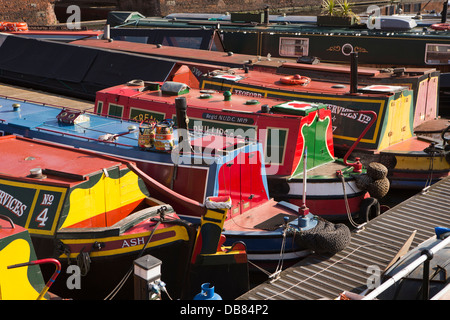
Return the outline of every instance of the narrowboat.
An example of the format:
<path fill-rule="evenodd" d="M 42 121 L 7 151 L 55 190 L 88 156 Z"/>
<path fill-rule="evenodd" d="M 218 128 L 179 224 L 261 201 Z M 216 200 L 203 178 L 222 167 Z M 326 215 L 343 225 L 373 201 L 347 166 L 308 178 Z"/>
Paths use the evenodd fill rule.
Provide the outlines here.
<path fill-rule="evenodd" d="M 450 147 L 448 135 L 450 125 L 447 124 L 440 133 L 440 139 L 429 139 L 426 137 L 418 136 L 408 139 L 401 143 L 395 144 L 380 151 L 376 158 L 379 162 L 384 164 L 387 168 L 389 172 L 388 176 L 391 183 L 391 188 L 402 189 L 425 189 L 434 183 L 450 175 Z"/>
<path fill-rule="evenodd" d="M 166 58 L 157 58 L 141 55 L 101 49 L 84 47 L 62 42 L 38 39 L 3 33 L 0 36 L 0 55 L 8 58 L 0 62 L 0 80 L 3 82 L 55 93 L 80 99 L 95 100 L 95 93 L 99 90 L 124 83 L 133 79 L 145 78 L 152 81 L 163 81 L 171 79 L 181 66 L 176 61 Z M 205 64 L 196 68 L 202 73 L 216 69 Z"/>
<path fill-rule="evenodd" d="M 61 270 L 61 266 L 58 260 L 50 258 L 37 259 L 32 240 L 27 229 L 15 224 L 8 216 L 1 214 L 0 221 L 0 300 L 27 300 L 58 299 L 49 289 L 55 281 L 60 281 L 57 279 Z M 52 276 L 45 284 L 40 265 L 44 264 L 52 264 L 54 271 Z"/>
<path fill-rule="evenodd" d="M 347 163 L 336 161 L 334 155 L 331 112 L 325 104 L 299 101 L 288 101 L 231 94 L 229 91 L 223 92 L 190 88 L 184 83 L 170 81 L 163 84 L 151 83 L 146 84 L 143 81 L 110 88 L 97 92 L 96 112 L 104 115 L 140 121 L 151 119 L 158 121 L 176 118 L 175 100 L 179 97 L 184 97 L 188 106 L 189 129 L 231 135 L 239 135 L 262 143 L 264 154 L 265 170 L 269 184 L 269 195 L 279 200 L 286 200 L 301 206 L 303 173 L 303 152 L 308 147 L 307 170 L 318 168 L 308 172 L 308 182 L 310 186 L 307 192 L 310 208 L 316 214 L 332 220 L 347 219 L 347 208 L 345 204 L 343 186 L 336 172 L 341 171 L 345 176 L 345 183 L 352 215 L 359 214 L 360 204 L 369 195 L 358 188 L 352 174 L 357 175 Z M 365 140 L 359 138 L 369 123 L 374 124 L 376 120 L 373 114 L 363 114 L 365 110 L 360 116 L 365 122 L 357 136 L 354 131 L 354 140 Z"/>
<path fill-rule="evenodd" d="M 349 63 L 348 54 L 352 52 L 358 52 L 361 65 L 382 68 L 416 68 L 420 67 L 433 68 L 441 72 L 442 84 L 441 96 L 448 100 L 448 93 L 450 74 L 449 54 L 450 42 L 449 37 L 450 29 L 440 24 L 418 25 L 412 17 L 390 16 L 381 16 L 378 10 L 368 17 L 361 17 L 360 21 L 349 26 L 343 25 L 328 25 L 315 20 L 291 22 L 287 21 L 242 21 L 240 15 L 235 14 L 222 21 L 215 18 L 207 20 L 184 18 L 139 18 L 127 24 L 125 28 L 196 28 L 201 27 L 216 28 L 222 37 L 224 46 L 228 52 L 264 57 L 291 58 L 311 64 L 319 60 L 328 63 Z M 449 115 L 447 107 L 444 115 Z M 295 17 L 288 18 L 295 21 Z"/>
<path fill-rule="evenodd" d="M 145 124 L 131 121 L 47 106 L 26 102 L 18 104 L 5 98 L 2 102 L 3 107 L 0 124 L 0 130 L 7 134 L 13 134 L 35 139 L 43 140 L 131 160 L 137 165 L 128 163 L 127 168 L 140 177 L 154 196 L 169 204 L 177 211 L 179 216 L 193 222 L 198 222 L 205 211 L 204 203 L 209 196 L 229 196 L 224 234 L 231 243 L 242 240 L 246 245 L 249 259 L 266 261 L 274 258 L 279 259 L 281 249 L 283 259 L 294 261 L 309 253 L 311 249 L 301 242 L 297 243 L 302 237 L 293 232 L 286 236 L 285 230 L 289 227 L 300 232 L 310 230 L 323 226 L 324 221 L 314 214 L 300 210 L 298 206 L 277 202 L 270 198 L 267 185 L 266 170 L 261 144 L 243 139 L 206 134 L 202 132 L 188 134 L 187 126 L 183 129 L 170 127 L 168 118 L 156 125 L 153 145 L 151 145 L 152 135 L 145 135 Z M 186 119 L 186 109 L 180 96 L 177 112 L 177 119 Z M 335 237 L 326 239 L 333 244 Z M 84 246 L 78 245 L 77 250 L 83 250 Z M 342 235 L 347 238 L 347 232 Z M 180 124 L 187 123 L 182 120 Z"/>
<path fill-rule="evenodd" d="M 153 28 L 198 28 L 202 26 L 209 28 L 217 28 L 222 37 L 223 42 L 227 51 L 264 57 L 269 54 L 273 57 L 296 58 L 304 56 L 317 57 L 327 63 L 348 62 L 344 53 L 354 51 L 360 53 L 361 64 L 385 66 L 416 66 L 434 67 L 444 72 L 449 72 L 448 52 L 449 42 L 449 30 L 435 25 L 425 26 L 418 26 L 413 17 L 383 16 L 376 12 L 368 18 L 361 17 L 361 21 L 350 26 L 328 25 L 319 21 L 311 21 L 288 23 L 284 21 L 280 22 L 260 21 L 242 21 L 241 16 L 237 14 L 231 14 L 231 19 L 227 21 L 213 20 L 201 20 L 163 18 L 139 18 L 127 24 L 126 27 Z"/>
<path fill-rule="evenodd" d="M 193 242 L 193 227 L 179 218 L 171 206 L 151 197 L 143 181 L 121 160 L 70 147 L 9 135 L 0 138 L 0 146 L 3 162 L 0 175 L 1 214 L 10 218 L 14 224 L 26 228 L 30 234 L 38 258 L 52 257 L 58 260 L 64 270 L 59 277 L 59 281 L 52 286 L 52 292 L 63 298 L 82 299 L 104 299 L 118 285 L 136 258 L 143 254 L 150 254 L 164 262 L 162 269 L 168 278 L 162 277 L 175 296 L 179 296 L 180 289 L 178 284 L 184 281 Z M 132 292 L 132 282 L 128 281 L 116 297 L 129 298 Z M 47 275 L 47 265 L 42 265 L 42 272 Z M 80 276 L 76 281 L 72 276 L 74 272 Z M 71 265 L 77 266 L 79 270 L 69 269 Z M 72 287 L 65 285 L 73 280 Z"/>
<path fill-rule="evenodd" d="M 407 87 L 378 84 L 359 86 L 350 83 L 350 86 L 329 84 L 308 79 L 308 84 L 289 83 L 288 80 L 295 81 L 295 76 L 289 77 L 240 69 L 231 69 L 227 71 L 219 71 L 203 76 L 201 83 L 201 89 L 226 90 L 241 95 L 270 97 L 288 100 L 298 98 L 306 101 L 326 103 L 333 116 L 333 139 L 336 153 L 344 154 L 350 147 L 350 142 L 355 139 L 357 131 L 362 131 L 363 127 L 358 127 L 353 114 L 346 111 L 355 110 L 373 110 L 378 116 L 376 128 L 372 139 L 368 138 L 361 140 L 356 147 L 354 154 L 367 162 L 372 161 L 380 162 L 388 168 L 392 188 L 404 188 L 421 189 L 448 175 L 450 168 L 445 156 L 448 152 L 444 132 L 439 132 L 442 137 L 434 141 L 425 138 L 426 130 L 422 134 L 414 132 L 423 126 L 430 127 L 432 122 L 435 130 L 445 130 L 444 121 L 436 122 L 437 115 L 436 110 L 438 95 L 438 76 L 434 81 L 420 85 L 419 95 L 414 108 L 410 103 L 413 98 Z M 376 140 L 376 135 L 385 136 Z"/>
<path fill-rule="evenodd" d="M 292 59 L 259 57 L 250 55 L 201 50 L 169 46 L 152 45 L 118 40 L 113 41 L 88 39 L 71 42 L 75 45 L 146 55 L 157 58 L 169 58 L 178 62 L 177 68 L 183 64 L 188 67 L 199 83 L 190 82 L 191 87 L 202 87 L 206 74 L 216 71 L 240 73 L 245 78 L 238 81 L 242 83 L 250 80 L 252 76 L 239 70 L 260 71 L 260 76 L 269 73 L 278 74 L 279 78 L 296 75 L 307 77 L 316 83 L 323 82 L 327 85 L 341 87 L 342 92 L 350 92 L 353 71 L 356 85 L 368 87 L 375 85 L 382 85 L 396 87 L 405 87 L 411 90 L 414 108 L 414 127 L 421 123 L 446 112 L 446 107 L 444 103 L 440 103 L 441 73 L 434 68 L 419 67 L 411 68 L 404 67 L 394 68 L 385 68 L 363 67 L 358 65 L 359 55 L 353 65 L 351 55 L 347 57 L 348 64 L 338 64 L 326 63 L 318 61 L 314 63 L 307 59 L 297 61 Z M 255 83 L 247 83 L 249 87 L 255 86 Z M 237 81 L 230 78 L 228 82 Z M 210 69 L 216 64 L 216 69 Z M 307 86 L 304 91 L 309 91 Z"/>

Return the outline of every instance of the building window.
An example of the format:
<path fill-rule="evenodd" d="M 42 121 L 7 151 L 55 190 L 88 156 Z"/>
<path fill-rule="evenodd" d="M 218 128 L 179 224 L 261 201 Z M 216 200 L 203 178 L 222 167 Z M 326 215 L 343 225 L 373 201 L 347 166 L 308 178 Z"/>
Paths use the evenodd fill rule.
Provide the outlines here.
<path fill-rule="evenodd" d="M 420 12 L 421 8 L 421 3 L 417 3 L 413 4 L 413 9 L 415 13 L 416 13 Z"/>
<path fill-rule="evenodd" d="M 450 45 L 446 44 L 428 44 L 426 45 L 425 56 L 425 62 L 426 64 L 437 65 L 449 64 L 450 62 Z"/>
<path fill-rule="evenodd" d="M 279 52 L 280 56 L 296 57 L 303 56 L 307 56 L 308 54 L 309 39 L 307 38 L 293 38 L 281 37 L 280 40 L 279 48 Z"/>

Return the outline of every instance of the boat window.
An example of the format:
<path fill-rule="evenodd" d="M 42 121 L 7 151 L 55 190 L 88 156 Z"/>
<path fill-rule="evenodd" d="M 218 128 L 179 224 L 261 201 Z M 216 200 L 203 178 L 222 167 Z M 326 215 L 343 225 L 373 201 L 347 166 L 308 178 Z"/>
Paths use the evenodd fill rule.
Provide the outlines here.
<path fill-rule="evenodd" d="M 103 101 L 98 101 L 97 103 L 97 107 L 96 112 L 97 114 L 101 114 L 102 113 L 103 105 Z"/>
<path fill-rule="evenodd" d="M 445 64 L 446 65 L 450 63 L 450 45 L 446 44 L 427 44 L 426 46 L 425 57 L 425 63 L 428 64 L 437 65 L 441 65 Z"/>
<path fill-rule="evenodd" d="M 162 42 L 163 45 L 168 46 L 180 47 L 185 48 L 200 49 L 203 39 L 202 37 L 177 36 L 165 36 Z"/>
<path fill-rule="evenodd" d="M 110 103 L 109 106 L 108 114 L 109 116 L 118 117 L 122 117 L 123 110 L 123 106 Z"/>
<path fill-rule="evenodd" d="M 308 55 L 309 47 L 309 39 L 307 38 L 296 38 L 280 37 L 279 50 L 280 57 L 281 56 L 289 56 L 293 57 L 306 56 Z"/>
<path fill-rule="evenodd" d="M 147 43 L 149 38 L 150 37 L 142 36 L 119 36 L 114 38 L 116 39 L 114 40 L 129 41 L 127 42 L 143 43 Z"/>
<path fill-rule="evenodd" d="M 285 151 L 288 133 L 288 131 L 283 129 L 277 128 L 269 128 L 268 126 L 267 131 L 266 143 L 265 154 L 265 160 L 266 164 L 278 165 L 282 165 L 284 162 Z"/>

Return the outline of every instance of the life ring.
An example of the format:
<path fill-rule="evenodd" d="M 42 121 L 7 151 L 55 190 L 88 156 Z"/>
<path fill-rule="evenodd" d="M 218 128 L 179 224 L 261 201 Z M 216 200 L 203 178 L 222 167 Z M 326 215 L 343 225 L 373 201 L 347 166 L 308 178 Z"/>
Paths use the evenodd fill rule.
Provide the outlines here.
<path fill-rule="evenodd" d="M 27 23 L 23 22 L 0 22 L 0 31 L 26 31 L 28 30 L 28 26 Z"/>
<path fill-rule="evenodd" d="M 450 30 L 450 23 L 438 23 L 436 24 L 432 24 L 431 27 L 432 29 L 437 30 Z"/>
<path fill-rule="evenodd" d="M 296 84 L 304 86 L 310 83 L 311 81 L 311 79 L 309 77 L 301 76 L 297 74 L 296 74 L 292 76 L 288 76 L 280 78 L 280 81 L 285 84 L 288 84 L 293 85 L 291 84 Z"/>
<path fill-rule="evenodd" d="M 379 201 L 375 198 L 370 197 L 361 201 L 360 206 L 358 221 L 358 223 L 363 223 L 367 222 L 380 215 L 380 205 Z"/>

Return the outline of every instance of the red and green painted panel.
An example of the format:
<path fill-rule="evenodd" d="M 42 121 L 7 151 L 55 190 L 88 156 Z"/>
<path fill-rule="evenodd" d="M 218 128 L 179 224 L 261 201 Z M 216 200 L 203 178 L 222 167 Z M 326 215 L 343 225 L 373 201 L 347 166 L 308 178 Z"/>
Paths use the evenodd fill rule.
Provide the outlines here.
<path fill-rule="evenodd" d="M 296 114 L 304 116 L 302 122 L 297 142 L 296 155 L 296 167 L 292 175 L 294 176 L 303 172 L 305 147 L 307 150 L 307 163 L 306 168 L 309 169 L 334 160 L 334 152 L 332 140 L 331 118 L 330 113 L 323 104 L 314 104 L 297 101 L 290 101 L 272 107 L 273 112 L 279 112 L 291 114 Z"/>

